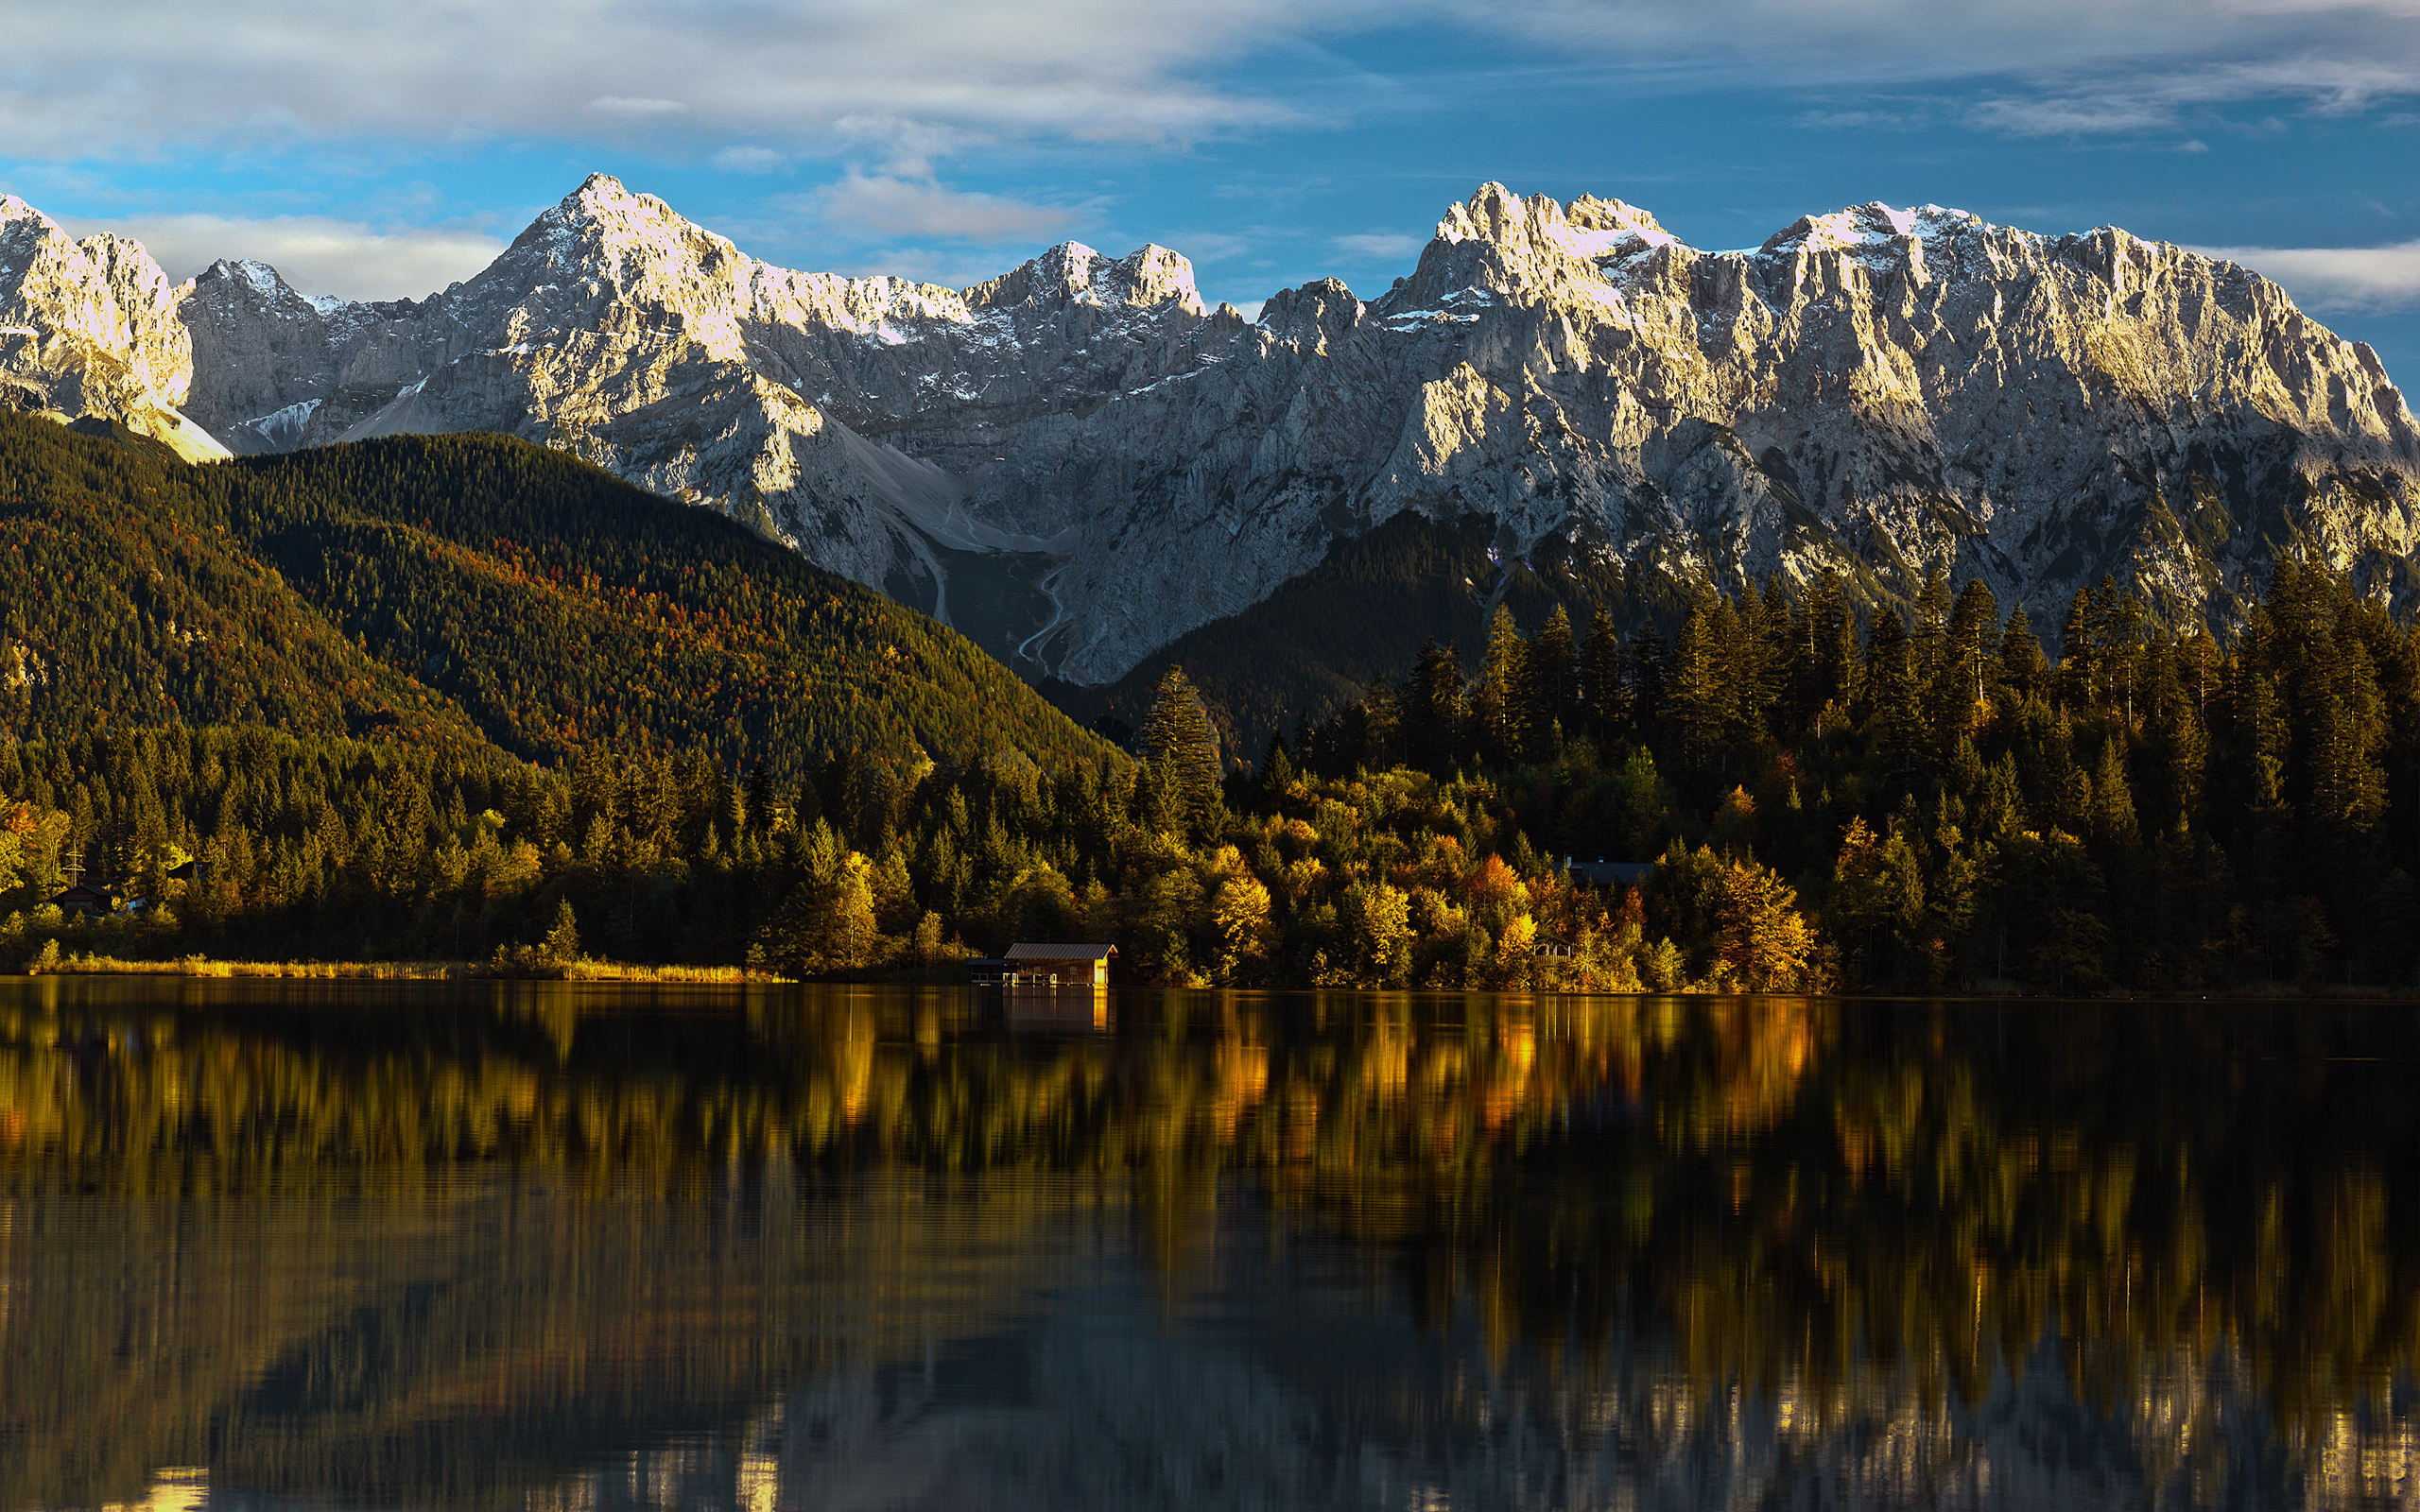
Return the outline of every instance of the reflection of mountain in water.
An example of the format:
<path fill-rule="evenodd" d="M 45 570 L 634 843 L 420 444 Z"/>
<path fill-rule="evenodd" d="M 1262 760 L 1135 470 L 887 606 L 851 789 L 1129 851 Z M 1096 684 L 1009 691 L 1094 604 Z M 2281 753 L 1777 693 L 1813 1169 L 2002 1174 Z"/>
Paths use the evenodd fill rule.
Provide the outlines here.
<path fill-rule="evenodd" d="M 2393 1503 L 2419 1482 L 2400 1380 L 2413 1356 L 2412 1129 L 2395 1066 L 2414 1034 L 2382 1014 L 2085 1007 L 1197 996 L 1121 1001 L 1114 1033 L 1013 1034 L 955 994 L 789 993 L 625 1006 L 570 990 L 359 997 L 203 986 L 119 992 L 50 981 L 0 997 L 0 1359 L 49 1362 L 38 1386 L 0 1370 L 0 1509 L 140 1500 L 161 1466 L 205 1466 L 211 1503 L 384 1506 L 2247 1506 Z"/>
<path fill-rule="evenodd" d="M 1882 1392 L 1840 1426 L 1817 1431 L 1795 1419 L 1789 1397 L 1700 1405 L 1650 1373 L 1569 1403 L 1550 1419 L 1505 1387 L 1478 1387 L 1470 1407 L 1493 1414 L 1489 1427 L 1425 1444 L 1377 1435 L 1241 1358 L 1075 1321 L 1031 1365 L 1027 1402 L 985 1406 L 868 1373 L 828 1380 L 791 1394 L 733 1433 L 668 1445 L 626 1467 L 577 1475 L 535 1503 L 555 1512 L 650 1512 L 731 1507 L 1028 1508 L 1180 1506 L 1208 1512 L 1270 1506 L 1694 1509 L 1711 1507 L 2041 1508 L 2305 1504 L 2284 1457 L 2257 1419 L 2224 1421 L 2215 1446 L 2149 1438 L 2076 1403 L 2055 1368 L 2000 1382 L 1979 1408 L 1933 1412 Z M 2410 1470 L 2408 1456 L 2376 1463 L 2372 1496 Z M 2230 1387 L 2220 1369 L 2184 1385 L 2196 1395 Z M 2341 1484 L 2308 1488 L 2321 1503 L 2353 1500 Z M 2188 1456 L 2145 1461 L 2144 1448 Z"/>

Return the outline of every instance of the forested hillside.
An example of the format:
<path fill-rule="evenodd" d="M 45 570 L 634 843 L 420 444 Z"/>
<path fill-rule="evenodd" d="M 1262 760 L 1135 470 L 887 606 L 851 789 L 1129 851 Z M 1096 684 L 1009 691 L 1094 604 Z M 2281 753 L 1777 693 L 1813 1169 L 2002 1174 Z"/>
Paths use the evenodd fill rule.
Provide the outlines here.
<path fill-rule="evenodd" d="M 812 566 L 796 553 L 711 511 L 675 505 L 560 453 L 494 435 L 390 438 L 227 465 L 229 521 L 315 606 L 379 658 L 453 697 L 494 742 L 517 755 L 551 764 L 596 747 L 639 756 L 704 747 L 725 763 L 767 762 L 778 779 L 792 781 L 832 752 L 851 748 L 904 759 L 962 755 L 1003 743 L 1046 762 L 1098 753 L 1102 747 L 969 642 L 881 593 Z"/>
<path fill-rule="evenodd" d="M 302 735 L 390 733 L 554 763 L 607 747 L 637 756 L 693 748 L 791 781 L 847 748 L 909 762 L 1004 744 L 1048 762 L 1102 749 L 1011 675 L 947 629 L 710 512 L 671 504 L 565 455 L 499 437 L 402 438 L 208 468 L 188 467 L 144 442 L 72 433 L 47 421 L 0 414 L 0 530 L 16 549 L 0 640 L 0 710 L 18 739 L 72 739 L 92 730 L 179 723 L 258 723 Z"/>
<path fill-rule="evenodd" d="M 1657 573 L 1599 562 L 1551 536 L 1526 558 L 1506 558 L 1496 548 L 1499 523 L 1491 515 L 1473 515 L 1440 524 L 1407 509 L 1363 536 L 1335 541 L 1323 561 L 1247 610 L 1190 631 L 1113 683 L 1095 688 L 1052 681 L 1044 692 L 1080 721 L 1111 729 L 1140 726 L 1166 669 L 1181 665 L 1202 695 L 1231 754 L 1250 760 L 1275 731 L 1329 716 L 1364 696 L 1373 680 L 1395 683 L 1409 673 L 1426 638 L 1476 651 L 1485 637 L 1493 607 L 1502 605 L 1522 624 L 1541 623 L 1559 603 L 1601 607 L 1618 623 L 1674 622 L 1688 608 L 1686 588 Z M 1849 585 L 1859 608 L 1884 604 L 1893 596 L 1869 580 Z"/>
<path fill-rule="evenodd" d="M 94 730 L 178 723 L 259 723 L 311 736 L 382 731 L 390 737 L 462 749 L 486 746 L 480 732 L 451 702 L 365 653 L 261 562 L 255 545 L 231 527 L 216 489 L 201 487 L 205 474 L 142 438 L 72 433 L 51 422 L 0 412 L 0 730 L 14 740 L 68 740 Z"/>
<path fill-rule="evenodd" d="M 1164 678 L 1132 762 L 1107 753 L 1044 765 L 997 748 L 925 767 L 845 755 L 795 782 L 735 767 L 701 747 L 670 756 L 593 750 L 575 765 L 509 767 L 403 745 L 192 730 L 26 744 L 0 754 L 0 961 L 57 951 L 527 958 L 543 937 L 627 959 L 756 966 L 786 974 L 836 978 L 1032 939 L 1114 940 L 1127 980 L 1238 985 L 1632 989 L 1949 989 L 1995 981 L 2047 990 L 2209 990 L 2354 982 L 2410 985 L 2419 965 L 2420 644 L 2348 581 L 2288 558 L 2238 640 L 2158 631 L 2113 583 L 2078 594 L 2053 666 L 2022 613 L 2001 618 L 1986 589 L 1930 583 L 1911 622 L 1887 610 L 1860 627 L 1841 583 L 1735 600 L 1702 591 L 1671 640 L 1599 619 L 1577 635 L 1559 610 L 1525 633 L 1499 612 L 1474 679 L 1433 643 L 1407 679 L 1270 747 L 1256 776 L 1220 776 L 1199 702 L 1178 671 Z M 98 873 L 165 907 L 87 926 L 40 906 L 62 853 L 80 849 Z M 1639 863 L 1614 878 L 1564 861 Z M 209 864 L 190 881 L 169 875 L 188 856 Z"/>

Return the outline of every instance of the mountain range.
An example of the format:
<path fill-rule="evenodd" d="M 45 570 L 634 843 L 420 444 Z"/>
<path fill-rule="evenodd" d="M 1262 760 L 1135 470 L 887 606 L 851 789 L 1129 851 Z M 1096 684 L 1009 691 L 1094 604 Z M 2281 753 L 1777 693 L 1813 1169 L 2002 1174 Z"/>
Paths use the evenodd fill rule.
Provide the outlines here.
<path fill-rule="evenodd" d="M 263 263 L 224 260 L 174 285 L 137 244 L 110 235 L 77 241 L 22 200 L 0 198 L 0 404 L 115 420 L 199 459 L 418 432 L 500 431 L 572 453 L 649 490 L 732 515 L 826 568 L 934 614 L 1031 679 L 1109 685 L 1188 634 L 1253 610 L 1398 515 L 1484 539 L 1484 567 L 1443 585 L 1465 603 L 1439 623 L 1475 622 L 1545 558 L 1575 596 L 1646 575 L 1730 585 L 1841 572 L 1867 603 L 1904 602 L 1931 570 L 1980 579 L 2052 626 L 2077 588 L 2115 573 L 2169 617 L 2233 619 L 2273 550 L 2299 544 L 2387 592 L 2410 587 L 2420 531 L 2420 425 L 2373 352 L 2308 318 L 2278 286 L 2238 266 L 2109 229 L 2050 238 L 1942 208 L 1865 205 L 1800 219 L 1750 250 L 1698 251 L 1620 199 L 1521 198 L 1492 182 L 1448 211 L 1412 272 L 1369 302 L 1331 279 L 1273 295 L 1254 318 L 1202 302 L 1184 258 L 1154 245 L 1114 259 L 1072 242 L 970 289 L 778 269 L 600 174 L 543 214 L 480 274 L 424 300 L 368 303 L 306 297 Z M 1270 696 L 1325 698 L 1333 675 Z"/>

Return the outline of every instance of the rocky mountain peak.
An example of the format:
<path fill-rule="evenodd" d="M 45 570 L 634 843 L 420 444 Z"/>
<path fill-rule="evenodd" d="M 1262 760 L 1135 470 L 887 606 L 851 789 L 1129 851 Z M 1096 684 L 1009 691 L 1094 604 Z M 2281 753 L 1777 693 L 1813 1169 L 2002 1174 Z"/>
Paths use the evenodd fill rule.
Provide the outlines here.
<path fill-rule="evenodd" d="M 1476 306 L 1496 296 L 1526 303 L 1541 300 L 1599 304 L 1616 292 L 1606 271 L 1610 264 L 1667 246 L 1687 250 L 1648 213 L 1618 200 L 1583 196 L 1567 206 L 1544 194 L 1526 198 L 1491 180 L 1446 213 L 1413 275 L 1382 302 L 1390 315 Z"/>
<path fill-rule="evenodd" d="M 1149 243 L 1120 259 L 1111 259 L 1084 243 L 1070 241 L 1053 247 L 1007 274 L 963 290 L 966 304 L 979 309 L 1028 305 L 1059 306 L 1085 301 L 1107 309 L 1159 306 L 1174 301 L 1177 307 L 1196 316 L 1205 315 L 1189 260 L 1166 248 Z"/>
<path fill-rule="evenodd" d="M 117 420 L 139 433 L 157 436 L 188 456 L 224 456 L 226 450 L 175 411 L 187 392 L 193 371 L 191 336 L 177 317 L 176 291 L 156 261 L 133 239 L 104 233 L 75 242 L 52 220 L 13 196 L 0 200 L 0 384 L 12 390 L 11 404 Z"/>
<path fill-rule="evenodd" d="M 1966 233 L 1994 233 L 2030 238 L 2023 232 L 2009 233 L 1966 212 L 1929 204 L 1900 210 L 1877 201 L 1850 207 L 1825 215 L 1804 215 L 1768 239 L 1757 250 L 1762 257 L 1777 257 L 1799 253 L 1838 253 L 1875 266 L 1924 263 L 1928 248 L 1937 251 L 1954 237 Z"/>
<path fill-rule="evenodd" d="M 0 259 L 7 258 L 6 247 L 13 242 L 36 238 L 47 233 L 59 233 L 59 228 L 48 216 L 23 199 L 13 195 L 0 195 Z M 0 260 L 0 270 L 9 265 Z"/>
<path fill-rule="evenodd" d="M 500 281 L 508 286 L 552 275 L 582 275 L 613 284 L 631 285 L 656 275 L 683 279 L 707 268 L 743 278 L 751 262 L 726 239 L 689 221 L 656 196 L 631 193 L 617 179 L 600 173 L 591 175 L 580 186 L 533 220 L 497 263 L 470 282 L 475 284 Z"/>
<path fill-rule="evenodd" d="M 289 318 L 301 318 L 305 312 L 323 313 L 341 301 L 310 300 L 293 288 L 273 266 L 257 259 L 217 259 L 182 287 L 181 299 L 233 300 L 261 311 L 273 311 Z"/>

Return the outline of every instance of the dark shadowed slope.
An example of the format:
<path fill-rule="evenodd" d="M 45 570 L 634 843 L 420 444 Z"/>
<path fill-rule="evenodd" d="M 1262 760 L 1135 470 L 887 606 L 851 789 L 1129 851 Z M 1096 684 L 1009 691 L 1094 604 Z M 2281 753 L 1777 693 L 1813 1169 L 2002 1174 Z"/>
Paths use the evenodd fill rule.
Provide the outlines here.
<path fill-rule="evenodd" d="M 557 762 L 604 743 L 630 754 L 703 746 L 729 763 L 762 761 L 786 778 L 846 747 L 904 759 L 958 756 L 1006 743 L 1046 761 L 1099 749 L 1099 744 L 958 634 L 718 516 L 667 502 L 566 455 L 494 436 L 401 438 L 198 469 L 135 438 L 78 435 L 44 421 L 0 415 L 0 526 L 11 550 L 0 616 L 0 715 L 19 738 L 72 736 L 96 725 L 245 722 L 316 733 L 372 732 L 494 747 L 527 759 Z"/>

